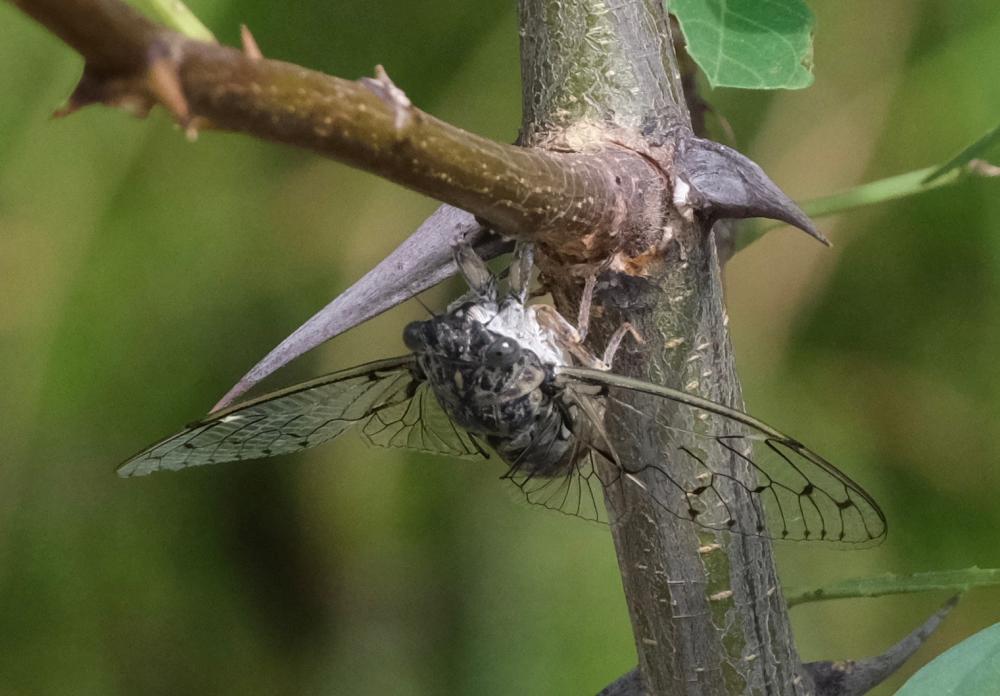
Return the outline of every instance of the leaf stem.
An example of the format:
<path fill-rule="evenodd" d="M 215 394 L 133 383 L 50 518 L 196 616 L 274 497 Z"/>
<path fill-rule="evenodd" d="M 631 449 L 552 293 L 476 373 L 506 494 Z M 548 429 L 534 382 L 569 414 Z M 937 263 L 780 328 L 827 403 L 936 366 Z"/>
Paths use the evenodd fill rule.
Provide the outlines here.
<path fill-rule="evenodd" d="M 810 602 L 834 599 L 883 596 L 883 595 L 945 590 L 953 592 L 963 592 L 973 587 L 992 586 L 1000 585 L 1000 569 L 982 569 L 974 566 L 966 569 L 945 571 L 934 571 L 904 575 L 887 574 L 865 578 L 855 578 L 808 590 L 798 589 L 791 589 L 786 594 L 788 605 L 793 606 Z"/>
<path fill-rule="evenodd" d="M 1000 175 L 1000 169 L 980 160 L 970 160 L 962 166 L 943 171 L 943 165 L 935 165 L 863 184 L 841 192 L 804 201 L 799 204 L 802 210 L 811 218 L 821 218 L 876 204 L 920 194 L 973 177 L 994 177 Z M 742 231 L 736 238 L 736 251 L 742 250 L 771 230 L 780 227 L 783 223 L 755 223 L 750 229 Z"/>

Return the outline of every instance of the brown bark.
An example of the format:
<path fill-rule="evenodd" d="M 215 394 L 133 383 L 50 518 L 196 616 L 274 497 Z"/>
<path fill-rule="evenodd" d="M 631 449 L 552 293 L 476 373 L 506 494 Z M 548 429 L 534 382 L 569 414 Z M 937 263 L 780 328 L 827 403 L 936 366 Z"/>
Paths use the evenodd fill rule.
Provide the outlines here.
<path fill-rule="evenodd" d="M 261 139 L 292 145 L 358 167 L 472 213 L 506 235 L 533 239 L 577 261 L 601 259 L 613 251 L 623 237 L 610 232 L 644 227 L 642 198 L 653 171 L 642 158 L 606 138 L 590 139 L 586 153 L 546 151 L 496 143 L 440 121 L 413 106 L 380 69 L 375 79 L 346 80 L 215 44 L 193 40 L 154 24 L 118 0 L 12 0 L 16 5 L 50 29 L 85 58 L 84 74 L 65 112 L 96 102 L 123 107 L 141 114 L 162 103 L 191 134 L 208 128 L 245 133 Z"/>

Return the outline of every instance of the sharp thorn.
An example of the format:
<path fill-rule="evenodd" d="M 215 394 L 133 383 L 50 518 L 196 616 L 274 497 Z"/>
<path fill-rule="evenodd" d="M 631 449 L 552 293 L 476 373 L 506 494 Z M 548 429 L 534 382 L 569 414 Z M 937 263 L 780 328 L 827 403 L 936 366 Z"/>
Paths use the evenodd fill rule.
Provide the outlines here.
<path fill-rule="evenodd" d="M 761 217 L 782 221 L 800 229 L 827 246 L 831 246 L 830 242 L 815 226 L 807 215 L 777 186 L 757 164 L 734 149 L 716 142 L 689 135 L 679 138 L 674 161 L 674 202 L 680 214 L 690 216 L 692 211 L 698 211 L 711 222 L 719 219 Z"/>
<path fill-rule="evenodd" d="M 150 90 L 157 99 L 174 117 L 180 124 L 186 128 L 190 121 L 191 115 L 188 103 L 183 93 L 183 89 L 178 75 L 176 63 L 169 56 L 164 48 L 154 45 L 150 52 L 150 59 L 147 71 L 147 83 Z"/>
<path fill-rule="evenodd" d="M 394 113 L 394 127 L 398 132 L 408 125 L 413 116 L 412 103 L 403 90 L 397 87 L 389 77 L 382 65 L 375 65 L 375 78 L 362 78 L 361 82 L 392 108 Z"/>
<path fill-rule="evenodd" d="M 247 25 L 241 23 L 240 30 L 240 34 L 243 52 L 250 60 L 260 60 L 264 58 L 263 54 Z"/>

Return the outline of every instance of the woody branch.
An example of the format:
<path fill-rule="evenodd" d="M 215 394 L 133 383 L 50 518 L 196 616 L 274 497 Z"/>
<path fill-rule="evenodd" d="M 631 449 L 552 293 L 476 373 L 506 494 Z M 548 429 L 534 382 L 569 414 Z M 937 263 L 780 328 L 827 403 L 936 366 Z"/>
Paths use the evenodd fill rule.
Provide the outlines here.
<path fill-rule="evenodd" d="M 629 205 L 655 173 L 648 163 L 626 148 L 591 144 L 587 154 L 554 152 L 498 143 L 447 124 L 414 107 L 380 68 L 375 79 L 345 80 L 280 61 L 264 59 L 252 44 L 244 51 L 187 38 L 149 20 L 118 0 L 11 0 L 16 5 L 61 38 L 85 59 L 84 73 L 67 106 L 66 113 L 95 102 L 122 107 L 142 115 L 156 104 L 164 105 L 191 135 L 204 128 L 231 131 L 299 147 L 384 177 L 409 188 L 468 211 L 507 235 L 541 242 L 584 261 L 608 255 L 607 234 L 597 238 L 587 232 L 642 226 L 628 218 L 643 214 L 644 206 Z"/>

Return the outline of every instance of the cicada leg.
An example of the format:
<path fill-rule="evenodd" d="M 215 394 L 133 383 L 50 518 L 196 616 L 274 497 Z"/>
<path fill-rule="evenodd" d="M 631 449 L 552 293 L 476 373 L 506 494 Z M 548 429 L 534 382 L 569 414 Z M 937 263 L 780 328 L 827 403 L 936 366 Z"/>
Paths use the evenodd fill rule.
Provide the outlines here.
<path fill-rule="evenodd" d="M 481 257 L 477 254 L 475 249 L 463 237 L 453 244 L 453 258 L 459 270 L 469 287 L 476 300 L 483 301 L 495 301 L 497 297 L 497 280 Z"/>

